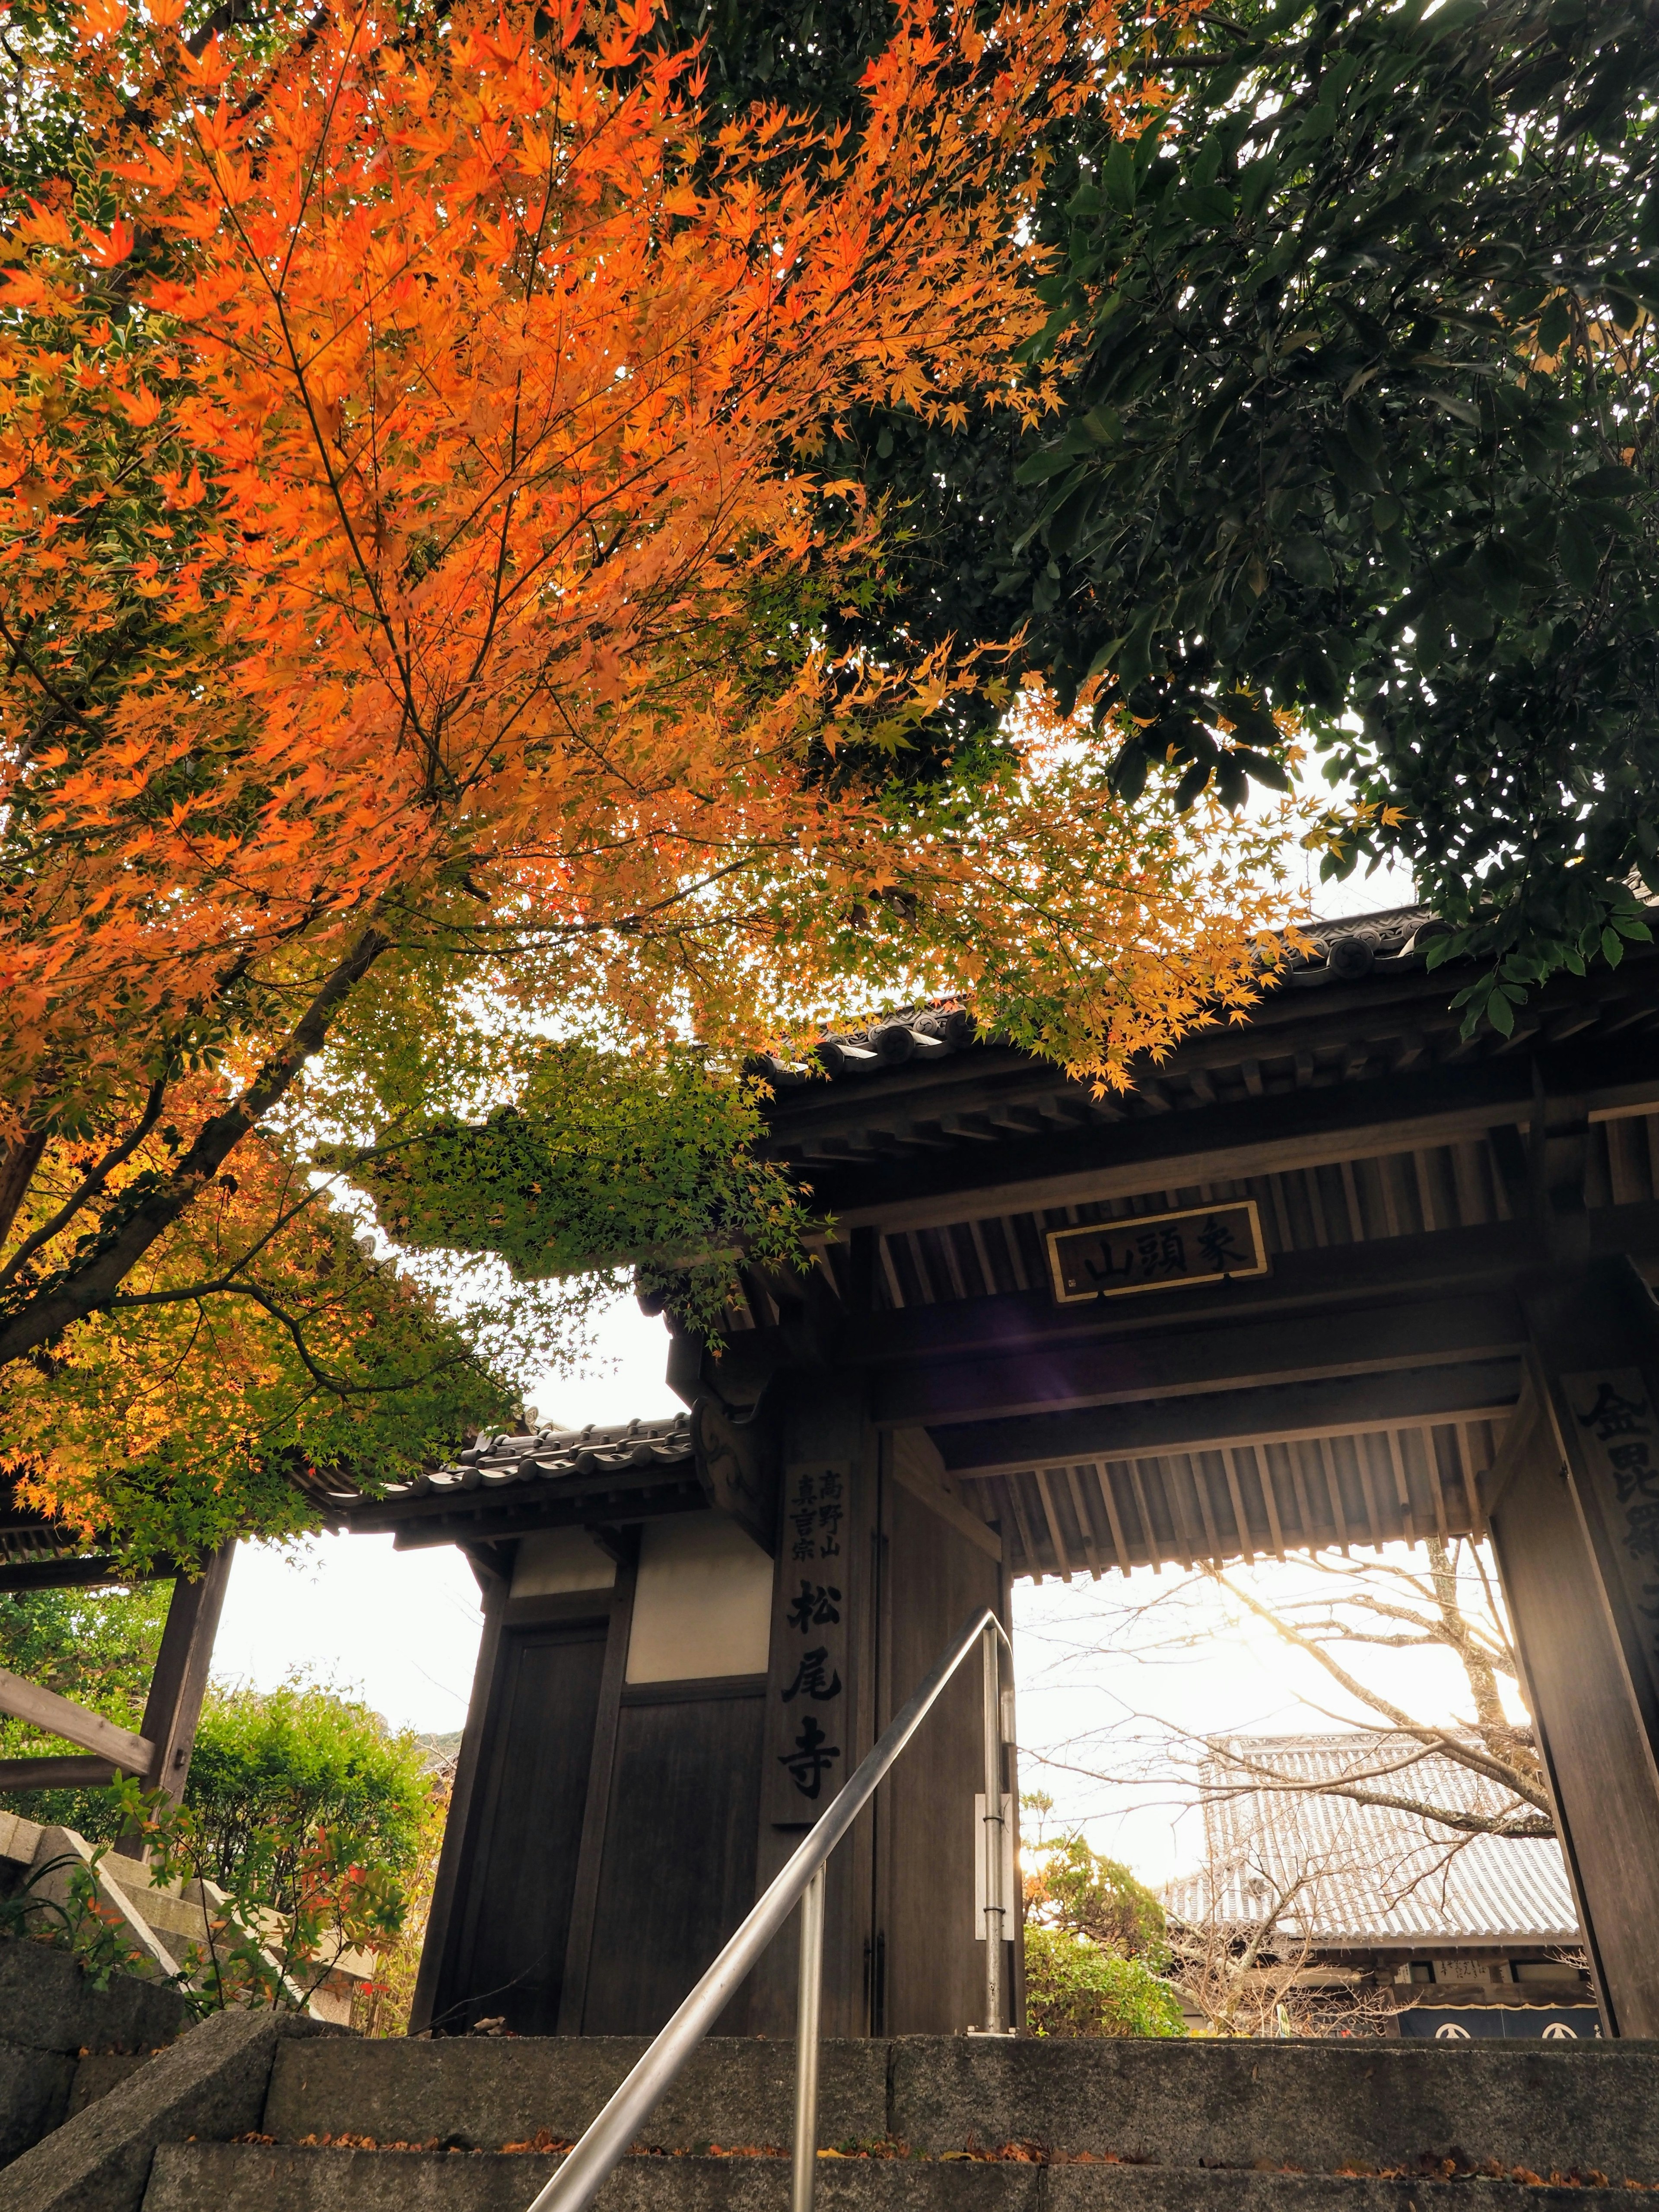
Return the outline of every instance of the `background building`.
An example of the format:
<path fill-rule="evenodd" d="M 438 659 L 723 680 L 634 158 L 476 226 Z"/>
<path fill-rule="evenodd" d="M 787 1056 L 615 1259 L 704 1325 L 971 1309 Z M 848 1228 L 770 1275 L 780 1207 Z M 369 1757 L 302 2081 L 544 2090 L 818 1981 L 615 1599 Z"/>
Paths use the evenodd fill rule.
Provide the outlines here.
<path fill-rule="evenodd" d="M 1600 2029 L 1564 1857 L 1556 1840 L 1457 1832 L 1380 1802 L 1409 1755 L 1412 1791 L 1478 1820 L 1495 1810 L 1498 1794 L 1484 1778 L 1440 1753 L 1402 1752 L 1400 1737 L 1351 1731 L 1338 1734 L 1216 1739 L 1202 1769 L 1206 1864 L 1164 1893 L 1190 1985 L 1201 1994 L 1238 1985 L 1247 2023 L 1261 2032 L 1364 2033 L 1445 2039 L 1594 2037 Z"/>

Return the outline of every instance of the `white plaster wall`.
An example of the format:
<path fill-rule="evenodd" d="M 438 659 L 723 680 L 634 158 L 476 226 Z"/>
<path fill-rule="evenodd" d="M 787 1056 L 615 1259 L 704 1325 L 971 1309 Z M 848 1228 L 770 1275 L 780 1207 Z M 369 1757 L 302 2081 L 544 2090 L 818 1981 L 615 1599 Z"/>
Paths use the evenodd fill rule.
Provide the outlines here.
<path fill-rule="evenodd" d="M 681 1516 L 647 1525 L 643 1531 L 626 1674 L 630 1684 L 764 1673 L 769 1662 L 774 1562 L 725 1516 L 711 1512 Z"/>
<path fill-rule="evenodd" d="M 511 1598 L 553 1595 L 612 1587 L 616 1577 L 616 1564 L 582 1528 L 572 1528 L 537 1532 L 520 1540 L 510 1592 Z"/>

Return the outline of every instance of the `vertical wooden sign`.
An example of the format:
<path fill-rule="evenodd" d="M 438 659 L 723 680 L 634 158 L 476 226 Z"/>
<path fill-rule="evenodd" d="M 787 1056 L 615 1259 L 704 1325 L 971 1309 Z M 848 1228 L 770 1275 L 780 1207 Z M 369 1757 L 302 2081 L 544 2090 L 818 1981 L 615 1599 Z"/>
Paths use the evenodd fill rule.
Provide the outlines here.
<path fill-rule="evenodd" d="M 767 1816 L 774 1828 L 810 1827 L 835 1796 L 851 1770 L 850 1619 L 852 1583 L 847 1546 L 852 1472 L 849 1462 L 819 1459 L 790 1463 L 785 1470 L 772 1659 L 769 1678 L 764 1791 Z"/>

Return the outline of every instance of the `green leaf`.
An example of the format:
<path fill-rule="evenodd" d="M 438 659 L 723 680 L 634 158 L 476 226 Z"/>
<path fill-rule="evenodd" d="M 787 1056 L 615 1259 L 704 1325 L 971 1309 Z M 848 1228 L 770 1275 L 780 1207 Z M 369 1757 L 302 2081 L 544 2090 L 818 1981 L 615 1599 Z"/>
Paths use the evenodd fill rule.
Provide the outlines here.
<path fill-rule="evenodd" d="M 1430 38 L 1437 40 L 1447 38 L 1481 20 L 1487 13 L 1486 0 L 1446 0 L 1446 3 L 1428 17 L 1426 27 Z"/>
<path fill-rule="evenodd" d="M 1086 523 L 1097 497 L 1097 487 L 1086 477 L 1072 489 L 1052 513 L 1047 532 L 1048 544 L 1054 554 L 1062 556 L 1070 554 L 1078 537 Z"/>
<path fill-rule="evenodd" d="M 1148 751 L 1141 739 L 1133 738 L 1126 743 L 1114 762 L 1109 779 L 1113 789 L 1126 803 L 1132 804 L 1142 795 L 1151 764 Z"/>
<path fill-rule="evenodd" d="M 1544 355 L 1553 356 L 1559 353 L 1568 337 L 1571 325 L 1571 313 L 1565 299 L 1558 295 L 1547 304 L 1540 320 L 1538 331 L 1538 345 Z"/>
<path fill-rule="evenodd" d="M 1596 586 L 1603 549 L 1580 516 L 1570 512 L 1562 520 L 1557 535 L 1556 556 L 1565 578 L 1581 592 L 1589 594 Z"/>
<path fill-rule="evenodd" d="M 1328 552 L 1319 538 L 1310 533 L 1297 533 L 1285 540 L 1281 549 L 1281 560 L 1295 580 L 1314 589 L 1329 588 L 1335 581 Z"/>
<path fill-rule="evenodd" d="M 1279 163 L 1273 155 L 1263 155 L 1249 163 L 1240 175 L 1239 213 L 1245 222 L 1255 222 L 1261 216 L 1264 204 L 1278 174 Z"/>
<path fill-rule="evenodd" d="M 1226 757 L 1237 763 L 1255 781 L 1287 794 L 1293 789 L 1288 774 L 1279 763 L 1251 749 L 1234 746 Z"/>
<path fill-rule="evenodd" d="M 1453 418 L 1468 427 L 1479 428 L 1482 426 L 1480 409 L 1473 404 L 1443 390 L 1432 390 L 1425 395 L 1431 404 Z"/>
<path fill-rule="evenodd" d="M 1373 526 L 1381 535 L 1395 531 L 1405 513 L 1403 503 L 1395 494 L 1384 492 L 1371 502 L 1370 515 Z"/>
<path fill-rule="evenodd" d="M 1370 491 L 1376 483 L 1376 473 L 1370 463 L 1358 453 L 1346 437 L 1334 431 L 1326 436 L 1324 449 L 1328 465 L 1340 483 L 1350 491 L 1359 495 Z"/>
<path fill-rule="evenodd" d="M 1119 214 L 1126 216 L 1133 213 L 1136 198 L 1136 177 L 1133 144 L 1127 140 L 1120 139 L 1115 143 L 1103 167 L 1102 183 L 1105 196 L 1111 207 Z"/>
<path fill-rule="evenodd" d="M 1015 470 L 1015 478 L 1018 483 L 1030 484 L 1046 482 L 1072 468 L 1075 461 L 1074 455 L 1057 447 L 1050 447 L 1027 457 Z"/>
<path fill-rule="evenodd" d="M 1569 488 L 1573 495 L 1582 500 L 1624 499 L 1633 495 L 1641 489 L 1641 481 L 1634 471 L 1626 466 L 1614 465 L 1602 467 L 1572 480 Z"/>
<path fill-rule="evenodd" d="M 1608 965 L 1616 967 L 1621 962 L 1624 953 L 1624 941 L 1613 927 L 1603 927 L 1601 935 L 1601 951 Z"/>
<path fill-rule="evenodd" d="M 1500 990 L 1493 989 L 1487 997 L 1483 1010 L 1492 1026 L 1505 1037 L 1512 1034 L 1515 1024 L 1515 1007 L 1510 998 Z"/>
<path fill-rule="evenodd" d="M 1227 228 L 1231 226 L 1238 211 L 1237 204 L 1231 194 L 1218 184 L 1199 185 L 1182 195 L 1176 204 L 1176 212 L 1195 228 Z"/>
<path fill-rule="evenodd" d="M 1158 611 L 1154 608 L 1145 611 L 1133 626 L 1126 638 L 1116 671 L 1118 680 L 1126 692 L 1134 690 L 1152 672 L 1152 638 Z"/>
<path fill-rule="evenodd" d="M 1204 791 L 1211 778 L 1212 769 L 1209 762 L 1201 760 L 1195 763 L 1185 771 L 1176 787 L 1174 802 L 1177 812 L 1184 812 L 1189 810 Z"/>

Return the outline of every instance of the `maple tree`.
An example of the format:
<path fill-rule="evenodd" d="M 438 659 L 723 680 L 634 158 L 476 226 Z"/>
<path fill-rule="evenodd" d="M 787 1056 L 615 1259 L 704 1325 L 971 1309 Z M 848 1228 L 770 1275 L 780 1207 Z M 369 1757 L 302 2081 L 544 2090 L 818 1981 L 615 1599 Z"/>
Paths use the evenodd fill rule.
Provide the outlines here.
<path fill-rule="evenodd" d="M 1249 1002 L 1286 909 L 1284 816 L 1212 847 L 1209 817 L 1115 795 L 1106 745 L 1004 660 L 890 629 L 837 656 L 826 642 L 837 609 L 882 605 L 889 515 L 830 470 L 836 421 L 873 399 L 948 423 L 981 400 L 1038 414 L 1046 389 L 1009 368 L 1036 319 L 1028 210 L 1047 127 L 1072 109 L 1138 130 L 1161 103 L 1108 5 L 899 6 L 851 127 L 757 107 L 705 119 L 696 48 L 657 36 L 648 4 L 188 21 L 179 0 L 91 0 L 73 17 L 27 21 L 20 107 L 48 155 L 22 161 L 0 240 L 0 988 L 3 992 L 0 1343 L 43 1502 L 70 1505 L 91 1478 L 46 1417 L 72 1373 L 185 1371 L 207 1314 L 234 1304 L 260 1362 L 292 1358 L 315 1382 L 303 1238 L 331 1239 L 315 1204 L 277 1218 L 328 1146 L 337 1175 L 507 1103 L 552 1024 L 606 1055 L 611 1093 L 658 1110 L 675 1043 L 693 1037 L 727 1084 L 745 1046 L 885 995 L 955 989 L 993 1026 L 1109 1082 L 1193 1023 Z M 730 1144 L 735 1107 L 702 1151 L 716 1193 L 681 1225 L 694 1242 L 779 1214 Z M 244 1474 L 352 1454 L 369 1401 L 319 1389 L 332 1443 L 272 1420 Z M 672 1237 L 658 1194 L 558 1243 L 562 1268 Z M 437 1309 L 386 1290 L 374 1316 L 424 1334 L 430 1373 L 455 1376 Z M 953 699 L 981 694 L 999 718 L 954 749 L 919 744 Z M 259 1428 L 228 1358 L 217 1382 L 222 1430 Z M 262 1300 L 252 1255 L 289 1273 Z"/>
<path fill-rule="evenodd" d="M 354 1216 L 329 1201 L 281 1146 L 258 1132 L 129 1278 L 118 1302 L 58 1347 L 13 1364 L 5 1377 L 5 1448 L 27 1497 L 92 1536 L 106 1535 L 138 1567 L 173 1558 L 191 1566 L 246 1528 L 285 1536 L 317 1525 L 319 1492 L 356 1481 L 374 1486 L 429 1464 L 476 1428 L 514 1425 L 520 1402 L 489 1317 L 441 1309 L 430 1286 L 373 1254 Z M 209 1085 L 179 1085 L 174 1111 L 216 1103 Z M 63 1145 L 43 1163 L 42 1190 L 56 1186 L 57 1152 L 76 1153 Z M 168 1156 L 160 1137 L 149 1140 L 161 1163 Z"/>

